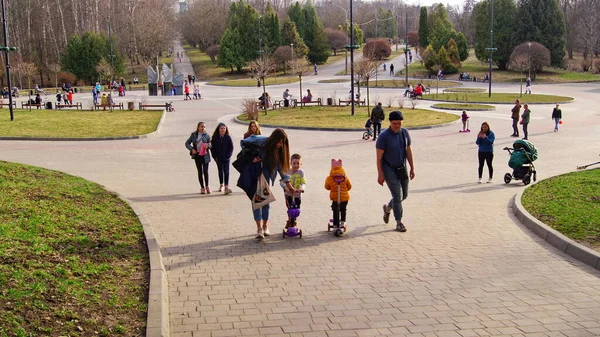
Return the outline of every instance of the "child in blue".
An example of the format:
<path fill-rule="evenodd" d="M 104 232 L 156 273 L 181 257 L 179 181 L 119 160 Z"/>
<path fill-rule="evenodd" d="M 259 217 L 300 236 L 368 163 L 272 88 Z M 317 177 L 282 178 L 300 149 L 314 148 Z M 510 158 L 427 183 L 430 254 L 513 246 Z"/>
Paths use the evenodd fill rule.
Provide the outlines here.
<path fill-rule="evenodd" d="M 372 128 L 371 130 L 372 124 L 372 123 L 371 119 L 368 119 L 367 122 L 366 121 L 364 128 L 365 126 L 365 131 L 369 133 L 370 136 L 372 133 Z"/>
<path fill-rule="evenodd" d="M 289 181 L 295 192 L 292 193 L 289 189 L 287 189 L 286 185 L 282 180 L 281 185 L 284 190 L 286 201 L 286 205 L 288 209 L 293 205 L 295 208 L 300 209 L 301 201 L 301 193 L 305 191 L 306 185 L 305 175 L 303 169 L 301 169 L 302 165 L 302 160 L 300 154 L 293 154 L 291 157 L 291 167 L 287 174 L 289 177 Z M 296 218 L 290 217 L 287 222 L 285 228 L 292 227 L 296 225 Z"/>

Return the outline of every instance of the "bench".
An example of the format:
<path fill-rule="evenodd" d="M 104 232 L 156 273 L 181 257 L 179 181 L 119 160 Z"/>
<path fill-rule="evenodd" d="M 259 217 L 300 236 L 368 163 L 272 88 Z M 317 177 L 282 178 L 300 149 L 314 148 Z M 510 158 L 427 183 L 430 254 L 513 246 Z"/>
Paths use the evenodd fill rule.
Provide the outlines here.
<path fill-rule="evenodd" d="M 75 108 L 79 110 L 82 110 L 82 103 L 80 102 L 75 102 L 75 104 L 57 104 L 56 107 L 57 109 L 68 108 Z"/>
<path fill-rule="evenodd" d="M 104 109 L 108 108 L 112 110 L 112 109 L 117 108 L 123 110 L 123 102 L 116 104 L 94 104 L 94 108 L 97 110 L 101 109 L 99 108 L 104 108 Z"/>
<path fill-rule="evenodd" d="M 0 107 L 2 107 L 7 106 L 7 107 L 11 105 L 8 103 L 0 103 Z M 12 106 L 16 108 L 16 103 L 14 100 L 12 103 Z"/>
<path fill-rule="evenodd" d="M 35 106 L 38 109 L 40 109 L 45 105 L 41 104 L 32 104 L 25 102 L 21 102 L 22 108 L 29 107 L 30 107 L 30 108 Z"/>
<path fill-rule="evenodd" d="M 339 99 L 338 105 L 340 105 L 343 103 L 345 103 L 347 105 L 351 104 L 362 105 L 366 105 L 366 101 L 365 99 L 361 100 L 345 100 Z"/>
<path fill-rule="evenodd" d="M 256 101 L 255 104 L 256 107 L 261 110 L 267 110 L 268 108 L 272 108 L 274 111 L 277 105 L 279 108 L 279 101 L 276 101 L 268 106 L 267 109 L 265 109 L 260 101 Z"/>
<path fill-rule="evenodd" d="M 314 104 L 320 106 L 322 105 L 322 100 L 319 98 L 316 100 L 304 102 L 302 101 L 300 102 L 301 106 L 305 106 L 307 105 Z"/>
<path fill-rule="evenodd" d="M 429 94 L 430 92 L 430 87 L 428 86 L 429 87 L 424 87 L 423 92 L 425 94 Z"/>
<path fill-rule="evenodd" d="M 140 102 L 139 105 L 139 110 L 145 110 L 145 108 L 161 108 L 167 110 L 167 103 L 161 104 L 144 104 Z"/>

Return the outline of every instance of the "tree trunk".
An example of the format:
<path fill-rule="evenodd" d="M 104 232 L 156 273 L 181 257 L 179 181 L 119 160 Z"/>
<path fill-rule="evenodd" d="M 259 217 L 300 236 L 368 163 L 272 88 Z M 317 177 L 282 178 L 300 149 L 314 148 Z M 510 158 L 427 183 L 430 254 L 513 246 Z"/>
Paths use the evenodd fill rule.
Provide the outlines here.
<path fill-rule="evenodd" d="M 66 29 L 65 25 L 63 12 L 61 2 L 60 0 L 56 0 L 56 3 L 59 15 L 60 22 L 62 34 L 62 44 L 65 46 L 68 40 L 67 37 Z"/>
<path fill-rule="evenodd" d="M 77 6 L 75 2 L 75 0 L 71 0 L 71 7 L 73 20 L 74 28 L 74 32 L 75 34 L 79 34 L 80 32 L 80 24 L 78 19 L 78 15 Z"/>

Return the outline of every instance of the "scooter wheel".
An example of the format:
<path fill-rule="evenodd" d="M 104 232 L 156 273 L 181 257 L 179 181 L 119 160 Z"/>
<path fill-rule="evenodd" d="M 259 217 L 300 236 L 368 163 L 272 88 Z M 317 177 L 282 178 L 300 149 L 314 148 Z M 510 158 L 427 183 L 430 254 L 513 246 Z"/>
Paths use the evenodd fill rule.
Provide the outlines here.
<path fill-rule="evenodd" d="M 367 140 L 371 137 L 370 136 L 368 132 L 364 132 L 362 138 L 363 140 Z"/>
<path fill-rule="evenodd" d="M 507 185 L 508 184 L 510 183 L 512 179 L 512 175 L 510 173 L 506 173 L 504 176 L 504 181 Z"/>
<path fill-rule="evenodd" d="M 302 237 L 302 230 L 299 230 L 299 234 L 298 235 L 301 240 Z"/>
<path fill-rule="evenodd" d="M 342 227 L 343 229 L 344 234 L 347 230 L 347 226 L 344 226 Z"/>
<path fill-rule="evenodd" d="M 286 237 L 286 230 L 284 229 L 282 233 L 282 236 L 284 240 Z"/>
<path fill-rule="evenodd" d="M 334 231 L 334 235 L 337 237 L 341 237 L 343 233 L 343 230 L 339 228 Z"/>
<path fill-rule="evenodd" d="M 328 227 L 327 231 L 330 232 L 332 227 L 330 223 L 328 223 L 327 226 Z"/>

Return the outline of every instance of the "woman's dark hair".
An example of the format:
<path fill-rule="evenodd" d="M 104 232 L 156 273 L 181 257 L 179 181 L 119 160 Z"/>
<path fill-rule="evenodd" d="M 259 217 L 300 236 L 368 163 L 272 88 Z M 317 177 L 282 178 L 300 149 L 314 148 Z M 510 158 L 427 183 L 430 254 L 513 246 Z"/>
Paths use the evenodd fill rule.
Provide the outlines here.
<path fill-rule="evenodd" d="M 213 133 L 212 138 L 211 136 L 211 141 L 214 141 L 220 137 L 220 133 L 219 129 L 223 126 L 227 127 L 226 128 L 225 135 L 229 135 L 229 130 L 226 124 L 220 122 Z"/>
<path fill-rule="evenodd" d="M 265 148 L 265 158 L 271 172 L 275 170 L 277 166 L 284 172 L 289 171 L 290 167 L 289 141 L 287 135 L 283 129 L 277 128 L 272 133 L 268 138 L 266 147 Z M 283 141 L 283 145 L 280 149 L 276 145 L 281 141 Z"/>
<path fill-rule="evenodd" d="M 491 129 L 489 124 L 488 122 L 484 122 L 481 124 L 481 128 L 480 131 L 483 132 L 483 125 L 486 125 L 488 128 L 488 132 L 487 130 L 486 135 L 489 135 L 491 133 Z"/>

